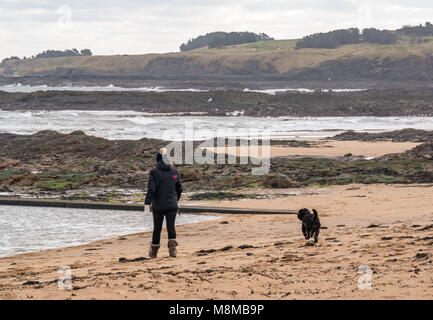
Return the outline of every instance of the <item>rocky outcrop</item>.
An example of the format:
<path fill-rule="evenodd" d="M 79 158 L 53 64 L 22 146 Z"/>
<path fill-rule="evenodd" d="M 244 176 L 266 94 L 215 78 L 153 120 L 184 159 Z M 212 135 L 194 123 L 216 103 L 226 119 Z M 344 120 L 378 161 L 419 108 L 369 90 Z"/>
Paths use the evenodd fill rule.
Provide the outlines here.
<path fill-rule="evenodd" d="M 16 189 L 24 187 L 30 190 L 43 190 L 51 192 L 63 192 L 70 189 L 81 189 L 85 187 L 122 188 L 134 188 L 145 189 L 149 171 L 155 166 L 155 152 L 167 143 L 159 140 L 145 139 L 136 141 L 126 140 L 113 141 L 89 136 L 80 131 L 69 134 L 62 134 L 52 131 L 44 131 L 31 135 L 0 135 L 0 163 L 4 164 L 0 169 L 0 190 Z M 253 164 L 222 164 L 214 165 L 206 164 L 176 165 L 184 182 L 185 190 L 216 190 L 221 191 L 239 187 L 253 188 L 257 187 L 284 188 L 313 185 L 324 185 L 358 183 L 433 183 L 433 142 L 427 142 L 405 153 L 386 156 L 367 161 L 358 159 L 293 158 L 277 157 L 271 159 L 269 175 L 257 176 L 252 174 Z"/>
<path fill-rule="evenodd" d="M 420 145 L 419 145 L 412 149 L 406 152 L 406 154 L 412 158 L 432 159 L 433 159 L 433 142 L 427 142 L 429 143 L 424 143 Z"/>
<path fill-rule="evenodd" d="M 292 187 L 296 185 L 291 179 L 284 174 L 278 173 L 273 173 L 275 174 L 270 174 L 263 176 L 263 185 L 267 187 L 276 188 L 287 188 Z"/>
<path fill-rule="evenodd" d="M 162 79 L 166 78 L 171 79 L 191 79 L 195 78 L 208 79 L 235 78 L 240 79 L 264 79 L 268 77 L 277 77 L 286 78 L 286 76 L 280 74 L 268 64 L 263 64 L 261 60 L 257 59 L 252 59 L 246 60 L 242 63 L 231 66 L 224 64 L 224 59 L 218 60 L 214 60 L 206 64 L 201 63 L 200 60 L 193 56 L 162 56 L 150 60 L 146 67 L 141 70 L 140 74 L 144 76 L 149 76 Z"/>
<path fill-rule="evenodd" d="M 409 128 L 407 129 L 393 131 L 377 133 L 357 132 L 353 131 L 344 132 L 331 138 L 335 140 L 346 141 L 383 141 L 404 142 L 408 141 L 415 142 L 422 142 L 433 141 L 433 131 L 420 130 L 416 129 Z"/>
<path fill-rule="evenodd" d="M 201 92 L 86 92 L 54 91 L 26 93 L 8 93 L 0 91 L 0 109 L 7 110 L 130 110 L 153 113 L 183 113 L 200 112 L 210 116 L 226 116 L 242 110 L 244 116 L 272 117 L 287 116 L 417 116 L 433 116 L 433 89 L 416 89 L 410 90 L 388 89 L 386 90 L 372 90 L 357 92 L 328 92 L 318 91 L 311 93 L 289 92 L 273 95 L 255 92 L 223 91 Z"/>
<path fill-rule="evenodd" d="M 402 153 L 391 154 L 383 156 L 377 159 L 381 160 L 387 160 L 385 161 L 394 160 L 433 160 L 433 141 L 428 141 L 430 142 L 423 143 L 413 148 Z M 433 176 L 433 170 L 423 173 L 424 176 Z"/>
<path fill-rule="evenodd" d="M 290 70 L 285 74 L 289 79 L 308 80 L 329 80 L 336 81 L 347 80 L 351 81 L 356 80 L 377 80 L 402 81 L 414 80 L 429 81 L 433 80 L 433 57 L 429 56 L 420 57 L 420 56 L 413 55 L 401 59 L 381 58 L 370 59 L 368 58 L 329 60 L 312 67 Z"/>
<path fill-rule="evenodd" d="M 201 171 L 199 169 L 195 168 L 185 168 L 180 170 L 180 174 L 181 180 L 185 182 L 190 181 L 198 181 L 202 179 L 203 175 Z"/>

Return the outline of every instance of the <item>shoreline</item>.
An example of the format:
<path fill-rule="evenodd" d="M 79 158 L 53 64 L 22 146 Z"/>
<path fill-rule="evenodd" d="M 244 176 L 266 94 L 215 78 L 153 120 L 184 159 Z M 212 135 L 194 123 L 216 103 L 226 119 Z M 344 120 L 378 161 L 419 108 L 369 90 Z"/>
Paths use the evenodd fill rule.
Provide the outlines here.
<path fill-rule="evenodd" d="M 147 235 L 151 239 L 152 230 L 147 231 L 131 233 L 122 234 L 115 236 L 111 236 L 104 238 L 93 240 L 85 241 L 79 244 L 62 246 L 33 251 L 25 252 L 4 256 L 0 256 L 0 265 L 2 259 L 16 258 L 26 255 L 40 254 L 47 253 L 53 251 L 64 250 L 71 249 L 79 247 L 85 247 L 90 246 L 94 243 L 104 242 L 116 239 L 122 239 L 126 237 L 133 236 Z M 220 220 L 223 218 L 215 215 L 215 219 L 209 220 L 188 222 L 176 225 L 176 229 L 184 225 L 188 225 L 204 223 Z M 202 215 L 212 215 L 209 213 L 205 213 Z M 188 213 L 188 215 L 196 215 L 193 213 Z M 0 268 L 0 273 L 2 271 Z"/>
<path fill-rule="evenodd" d="M 433 239 L 432 229 L 433 211 L 425 210 L 433 196 L 433 187 L 426 185 L 348 185 L 328 187 L 321 193 L 266 200 L 235 201 L 215 205 L 250 208 L 262 207 L 265 202 L 269 208 L 300 207 L 316 207 L 323 227 L 317 246 L 306 246 L 300 230 L 300 223 L 295 216 L 273 215 L 228 215 L 216 220 L 177 226 L 179 246 L 177 259 L 168 257 L 165 229 L 163 233 L 159 257 L 155 260 L 146 259 L 150 233 L 142 233 L 101 240 L 84 245 L 19 255 L 0 259 L 0 299 L 223 299 L 431 299 L 433 294 L 429 277 L 432 271 L 431 256 L 428 250 L 429 238 Z M 356 284 L 359 277 L 357 270 L 360 265 L 368 265 L 373 271 L 373 290 L 358 290 Z M 73 278 L 72 290 L 61 290 L 57 287 L 58 269 L 62 266 L 70 266 Z"/>
<path fill-rule="evenodd" d="M 108 210 L 133 211 L 142 212 L 144 209 L 144 204 L 138 204 L 103 202 L 79 201 L 74 200 L 40 199 L 25 199 L 14 197 L 7 198 L 5 197 L 0 197 L 0 205 L 21 206 L 46 207 L 69 208 L 77 208 L 94 210 Z M 261 209 L 249 210 L 247 213 L 245 209 L 233 207 L 227 208 L 197 205 L 197 206 L 186 204 L 180 207 L 181 213 L 192 214 L 198 214 L 198 215 L 215 213 L 220 214 L 296 214 L 297 212 L 293 210 L 283 210 Z"/>

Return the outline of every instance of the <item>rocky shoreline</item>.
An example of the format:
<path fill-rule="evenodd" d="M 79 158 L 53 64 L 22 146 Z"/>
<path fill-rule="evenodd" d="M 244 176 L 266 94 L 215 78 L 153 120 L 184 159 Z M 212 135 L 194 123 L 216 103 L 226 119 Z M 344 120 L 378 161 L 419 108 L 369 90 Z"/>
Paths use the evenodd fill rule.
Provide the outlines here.
<path fill-rule="evenodd" d="M 433 89 L 396 89 L 370 90 L 358 92 L 350 92 L 318 91 L 310 93 L 292 92 L 278 93 L 274 95 L 257 92 L 227 91 L 192 92 L 85 92 L 73 91 L 39 91 L 31 93 L 8 93 L 0 90 L 0 110 L 10 111 L 23 110 L 130 110 L 151 113 L 179 113 L 185 115 L 197 113 L 210 116 L 229 116 L 235 112 L 254 117 L 274 117 L 287 116 L 302 117 L 311 116 L 315 117 L 338 116 L 433 116 L 433 109 L 431 103 L 433 99 Z"/>
<path fill-rule="evenodd" d="M 108 140 L 87 135 L 80 131 L 69 134 L 62 134 L 52 131 L 42 131 L 32 135 L 0 134 L 0 192 L 8 192 L 26 194 L 35 197 L 42 195 L 74 200 L 115 201 L 129 201 L 142 198 L 146 186 L 148 173 L 154 165 L 154 153 L 167 142 L 152 139 L 130 140 Z M 199 199 L 225 199 L 240 198 L 233 193 L 243 193 L 245 198 L 255 197 L 258 195 L 246 195 L 245 190 L 293 188 L 360 183 L 366 184 L 379 183 L 396 183 L 401 184 L 424 183 L 433 183 L 433 145 L 431 139 L 406 152 L 384 156 L 369 160 L 350 154 L 336 158 L 318 157 L 275 157 L 271 159 L 269 174 L 263 176 L 251 174 L 251 169 L 255 167 L 252 163 L 240 164 L 237 157 L 237 164 L 201 165 L 177 165 L 187 191 L 193 193 L 207 193 Z M 290 141 L 283 141 L 281 145 L 290 146 Z M 428 138 L 432 133 L 427 131 L 423 134 Z M 93 190 L 93 194 L 89 193 L 85 190 Z M 124 193 L 118 189 L 129 190 Z M 396 132 L 396 136 L 402 133 Z"/>
<path fill-rule="evenodd" d="M 382 141 L 405 142 L 424 142 L 433 141 L 433 131 L 420 130 L 408 128 L 408 129 L 399 130 L 386 132 L 374 133 L 348 131 L 337 135 L 332 138 L 333 140 L 348 141 Z"/>

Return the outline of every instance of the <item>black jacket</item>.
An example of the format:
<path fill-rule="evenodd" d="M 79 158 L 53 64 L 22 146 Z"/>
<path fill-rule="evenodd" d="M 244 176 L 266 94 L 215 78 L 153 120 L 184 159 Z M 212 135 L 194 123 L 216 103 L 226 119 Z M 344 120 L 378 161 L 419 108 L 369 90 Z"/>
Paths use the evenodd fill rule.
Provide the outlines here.
<path fill-rule="evenodd" d="M 182 191 L 183 191 L 180 178 L 178 172 L 169 165 L 168 165 L 162 161 L 158 161 L 156 168 L 152 169 L 149 176 L 148 184 L 148 188 L 145 200 L 145 205 L 152 205 L 152 211 L 170 211 L 178 209 L 178 200 L 180 199 Z"/>

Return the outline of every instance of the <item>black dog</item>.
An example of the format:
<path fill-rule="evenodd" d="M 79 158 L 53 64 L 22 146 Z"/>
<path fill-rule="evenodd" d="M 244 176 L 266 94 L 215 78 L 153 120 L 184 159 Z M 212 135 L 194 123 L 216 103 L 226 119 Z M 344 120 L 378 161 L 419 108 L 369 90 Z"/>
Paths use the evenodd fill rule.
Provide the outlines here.
<path fill-rule="evenodd" d="M 299 210 L 298 215 L 297 214 L 298 219 L 302 221 L 302 232 L 306 240 L 308 240 L 312 237 L 314 236 L 314 243 L 318 243 L 318 238 L 321 225 L 319 220 L 317 211 L 314 208 L 312 214 L 308 209 L 304 208 Z"/>

